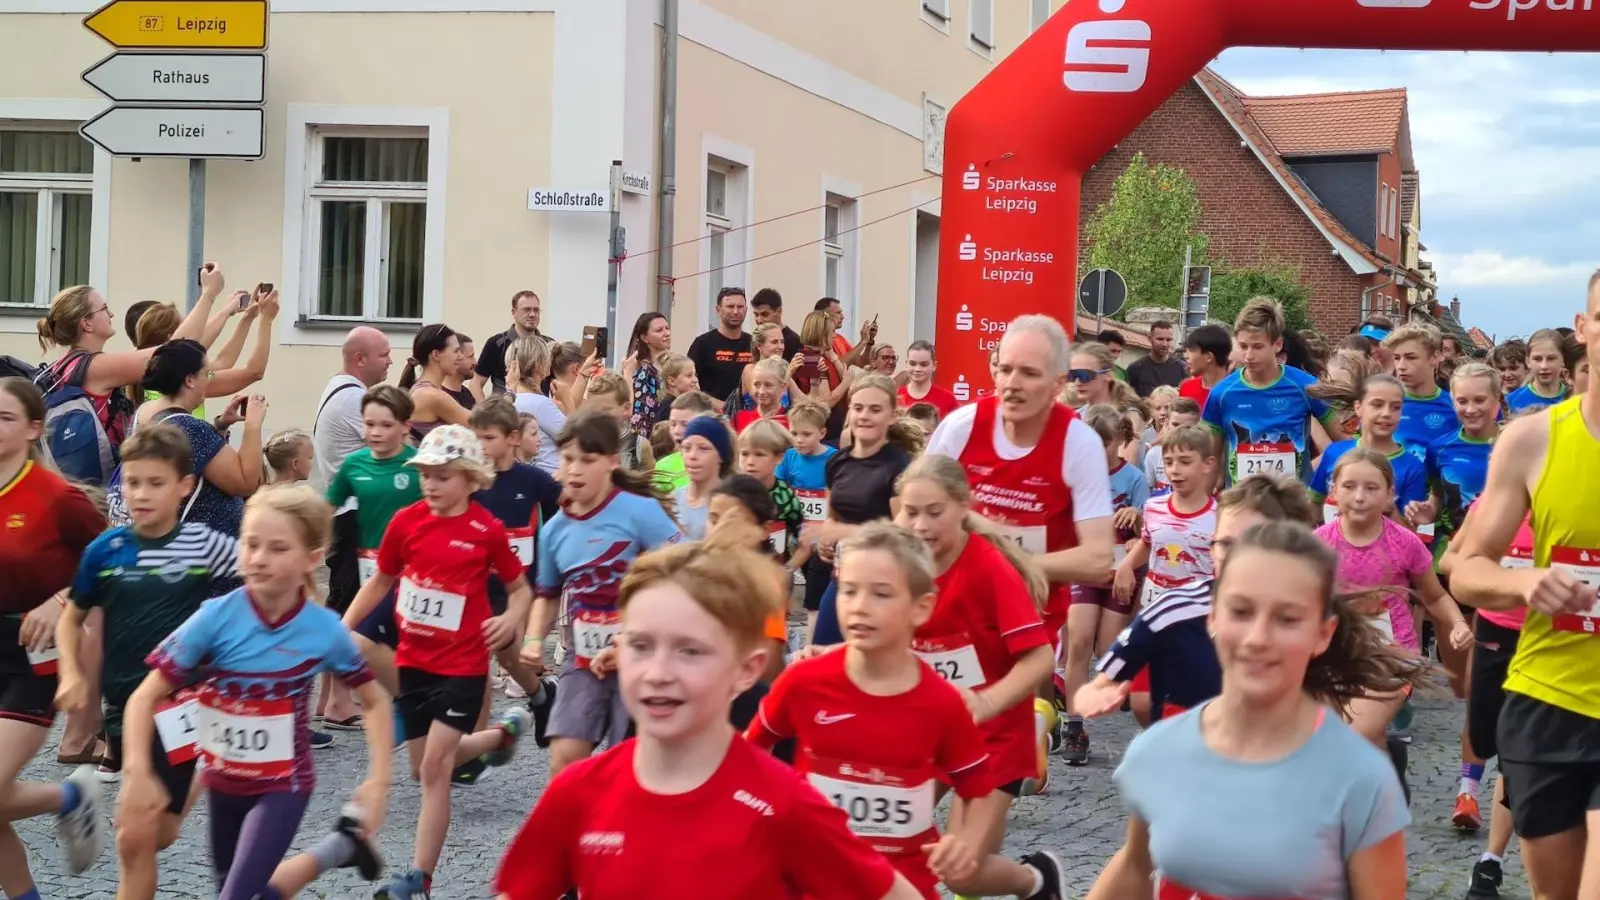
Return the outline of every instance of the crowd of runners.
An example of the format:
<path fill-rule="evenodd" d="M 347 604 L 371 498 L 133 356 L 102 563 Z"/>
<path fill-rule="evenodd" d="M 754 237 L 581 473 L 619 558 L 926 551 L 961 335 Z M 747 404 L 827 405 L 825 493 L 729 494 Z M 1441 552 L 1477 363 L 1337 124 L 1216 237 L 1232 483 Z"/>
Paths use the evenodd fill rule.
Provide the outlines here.
<path fill-rule="evenodd" d="M 302 425 L 264 435 L 268 398 L 249 392 L 267 369 L 278 299 L 268 286 L 226 297 L 222 269 L 208 263 L 194 309 L 139 303 L 122 322 L 93 288 L 63 290 L 39 324 L 43 366 L 3 357 L 0 384 L 0 784 L 0 892 L 13 900 L 40 900 L 14 821 L 53 815 L 67 870 L 83 873 L 113 844 L 120 900 L 151 900 L 161 889 L 160 858 L 203 795 L 218 896 L 225 900 L 288 899 L 334 868 L 356 870 L 380 900 L 422 900 L 445 878 L 514 900 L 635 898 L 1043 898 L 1404 898 L 1412 698 L 1463 697 L 1455 829 L 1489 832 L 1465 887 L 1470 900 L 1495 898 L 1513 834 L 1537 899 L 1600 897 L 1600 851 L 1589 857 L 1590 821 L 1600 810 L 1600 494 L 1600 412 L 1587 395 L 1600 345 L 1600 272 L 1573 322 L 1472 355 L 1431 325 L 1372 316 L 1341 339 L 1287 331 L 1276 301 L 1252 299 L 1231 326 L 1151 326 L 1151 354 L 1120 371 L 1121 334 L 1075 344 L 1056 319 L 1031 314 L 1011 322 L 991 359 L 991 386 L 965 406 L 934 383 L 935 347 L 881 345 L 875 320 L 847 341 L 837 301 L 820 299 L 795 333 L 776 290 L 720 292 L 716 326 L 676 355 L 666 317 L 642 315 L 610 369 L 603 344 L 564 344 L 539 332 L 541 298 L 524 290 L 511 299 L 512 326 L 481 345 L 440 323 L 420 328 L 396 381 L 388 337 L 360 326 L 315 406 L 272 405 L 274 419 Z M 1010 809 L 1049 787 L 1049 753 L 1074 766 L 1121 752 L 1114 779 L 1127 809 L 1126 838 L 1093 883 L 1073 883 L 1048 846 L 1017 859 L 1001 854 Z M 437 872 L 452 817 L 452 789 L 529 752 L 547 752 L 551 777 L 495 872 Z M 367 773 L 334 822 L 302 823 L 316 780 L 315 751 L 343 738 L 365 741 Z M 376 841 L 395 779 L 410 776 L 422 789 L 411 859 L 382 859 Z M 73 769 L 59 784 L 18 779 L 65 715 L 57 759 Z M 1125 749 L 1091 743 L 1092 720 L 1127 713 L 1145 728 Z M 303 823 L 327 833 L 290 857 Z M 113 347 L 120 323 L 139 349 Z M 492 715 L 497 691 L 519 704 Z"/>

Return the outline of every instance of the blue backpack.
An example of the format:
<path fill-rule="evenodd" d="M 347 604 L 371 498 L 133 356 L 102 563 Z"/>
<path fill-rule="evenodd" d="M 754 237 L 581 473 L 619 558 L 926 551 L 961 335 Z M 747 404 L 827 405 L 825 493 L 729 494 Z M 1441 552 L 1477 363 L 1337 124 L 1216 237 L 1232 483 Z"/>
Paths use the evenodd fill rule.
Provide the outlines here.
<path fill-rule="evenodd" d="M 106 486 L 118 462 L 118 456 L 107 431 L 108 423 L 129 413 L 132 403 L 122 391 L 114 391 L 102 405 L 83 387 L 90 363 L 96 354 L 83 351 L 73 351 L 55 364 L 44 368 L 34 377 L 34 383 L 43 391 L 46 408 L 42 446 L 57 469 L 63 476 L 80 483 L 96 486 Z"/>

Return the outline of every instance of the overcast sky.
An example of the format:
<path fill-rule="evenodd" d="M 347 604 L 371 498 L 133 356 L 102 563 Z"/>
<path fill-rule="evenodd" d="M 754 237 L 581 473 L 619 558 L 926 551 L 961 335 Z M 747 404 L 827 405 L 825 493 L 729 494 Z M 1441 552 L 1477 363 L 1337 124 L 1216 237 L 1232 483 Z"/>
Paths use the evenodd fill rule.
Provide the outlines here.
<path fill-rule="evenodd" d="M 1579 55 L 1406 53 L 1240 49 L 1227 51 L 1213 67 L 1248 94 L 1263 95 L 1407 87 L 1413 150 L 1422 189 L 1422 240 L 1438 273 L 1441 300 L 1460 297 L 1463 323 L 1502 338 L 1556 325 L 1568 325 L 1581 305 L 1588 276 L 1600 265 L 1600 111 L 1600 58 Z"/>

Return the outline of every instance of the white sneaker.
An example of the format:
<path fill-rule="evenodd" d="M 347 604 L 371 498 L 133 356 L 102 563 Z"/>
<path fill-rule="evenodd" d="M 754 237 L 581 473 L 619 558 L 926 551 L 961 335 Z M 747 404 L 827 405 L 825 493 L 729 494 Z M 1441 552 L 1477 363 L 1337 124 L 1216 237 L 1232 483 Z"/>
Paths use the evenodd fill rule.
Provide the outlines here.
<path fill-rule="evenodd" d="M 105 843 L 105 821 L 101 814 L 102 799 L 100 782 L 97 777 L 96 766 L 84 765 L 77 768 L 65 781 L 78 789 L 80 801 L 73 811 L 57 816 L 58 835 L 67 867 L 73 875 L 80 874 L 92 866 L 103 851 Z"/>
<path fill-rule="evenodd" d="M 510 699 L 527 699 L 528 695 L 525 689 L 513 679 L 507 678 L 504 688 L 504 695 Z"/>

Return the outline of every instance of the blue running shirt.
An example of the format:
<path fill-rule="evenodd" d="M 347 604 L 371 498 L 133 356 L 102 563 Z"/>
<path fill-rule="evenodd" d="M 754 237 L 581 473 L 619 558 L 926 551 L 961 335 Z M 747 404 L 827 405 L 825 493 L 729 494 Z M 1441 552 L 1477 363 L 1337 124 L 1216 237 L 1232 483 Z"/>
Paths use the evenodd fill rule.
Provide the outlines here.
<path fill-rule="evenodd" d="M 1568 386 L 1563 383 L 1557 395 L 1553 397 L 1547 397 L 1537 392 L 1533 382 L 1529 382 L 1506 396 L 1505 405 L 1508 417 L 1515 417 L 1526 413 L 1539 411 L 1564 401 L 1571 394 Z"/>
<path fill-rule="evenodd" d="M 309 742 L 310 703 L 320 674 L 335 674 L 354 689 L 374 677 L 336 612 L 304 601 L 277 623 L 267 623 L 245 588 L 207 601 L 148 656 L 147 663 L 175 685 L 188 684 L 196 673 L 201 677 L 194 696 L 174 695 L 181 705 L 194 704 L 186 724 L 197 727 L 206 787 L 228 795 L 255 795 L 274 792 L 310 793 L 316 780 Z M 162 707 L 157 709 L 157 729 L 169 751 Z"/>
<path fill-rule="evenodd" d="M 1309 476 L 1310 444 L 1307 416 L 1323 421 L 1331 419 L 1331 410 L 1325 403 L 1308 395 L 1307 390 L 1317 382 L 1313 376 L 1293 366 L 1281 366 L 1280 375 L 1269 384 L 1258 386 L 1245 382 L 1243 368 L 1231 372 L 1211 390 L 1201 419 L 1223 437 L 1226 454 L 1225 479 L 1228 487 L 1253 474 L 1265 473 L 1295 477 L 1303 481 Z"/>
<path fill-rule="evenodd" d="M 1412 454 L 1406 447 L 1388 458 L 1394 474 L 1395 507 L 1402 515 L 1409 503 L 1427 501 L 1429 492 L 1429 482 L 1425 458 Z M 1318 462 L 1309 484 L 1313 500 L 1324 501 L 1323 522 L 1333 521 L 1338 512 L 1332 497 L 1332 474 L 1339 460 L 1358 445 L 1358 440 L 1338 441 L 1328 447 Z"/>
<path fill-rule="evenodd" d="M 1459 430 L 1454 434 L 1430 446 L 1427 459 L 1427 470 L 1430 481 L 1442 497 L 1439 522 L 1444 533 L 1452 533 L 1463 521 L 1466 508 L 1474 502 L 1485 487 L 1490 455 L 1494 441 L 1470 438 Z"/>
<path fill-rule="evenodd" d="M 1451 395 L 1442 389 L 1436 389 L 1432 397 L 1422 398 L 1406 392 L 1404 396 L 1401 418 L 1394 436 L 1395 440 L 1420 461 L 1425 461 L 1427 448 L 1458 430 L 1460 426 Z"/>

